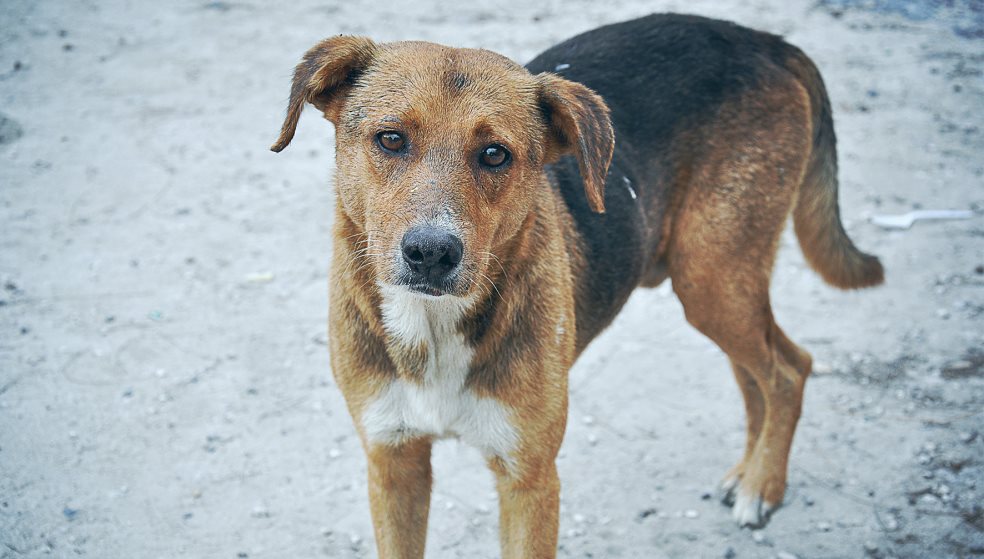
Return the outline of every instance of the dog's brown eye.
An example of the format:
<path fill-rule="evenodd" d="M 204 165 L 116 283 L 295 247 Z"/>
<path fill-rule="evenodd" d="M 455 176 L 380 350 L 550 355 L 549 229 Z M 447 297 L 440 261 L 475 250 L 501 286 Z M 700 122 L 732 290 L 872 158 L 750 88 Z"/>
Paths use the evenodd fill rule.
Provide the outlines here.
<path fill-rule="evenodd" d="M 377 140 L 380 146 L 385 150 L 391 152 L 401 152 L 405 146 L 405 138 L 399 133 L 389 131 L 391 132 L 382 132 L 377 135 Z"/>
<path fill-rule="evenodd" d="M 486 166 L 492 168 L 501 167 L 510 160 L 510 153 L 502 146 L 497 144 L 493 144 L 483 149 L 480 158 L 481 163 Z"/>

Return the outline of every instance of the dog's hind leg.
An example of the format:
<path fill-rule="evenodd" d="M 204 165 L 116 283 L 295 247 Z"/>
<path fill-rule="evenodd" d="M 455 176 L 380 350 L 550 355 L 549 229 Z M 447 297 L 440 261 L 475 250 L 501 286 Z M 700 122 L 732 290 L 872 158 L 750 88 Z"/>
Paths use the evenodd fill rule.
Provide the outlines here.
<path fill-rule="evenodd" d="M 733 361 L 731 363 L 735 378 L 741 390 L 746 410 L 746 443 L 743 458 L 726 474 L 722 483 L 722 501 L 729 505 L 733 505 L 736 490 L 744 472 L 745 464 L 750 461 L 756 446 L 764 417 L 765 409 L 765 401 L 761 390 L 754 376 L 743 366 Z"/>
<path fill-rule="evenodd" d="M 770 511 L 781 503 L 785 490 L 788 454 L 800 412 L 804 385 L 811 368 L 811 356 L 790 341 L 774 320 L 769 297 L 769 282 L 781 232 L 795 201 L 810 151 L 811 131 L 808 100 L 803 89 L 793 82 L 780 80 L 761 91 L 754 91 L 722 108 L 716 121 L 703 131 L 702 154 L 683 189 L 679 207 L 674 218 L 667 256 L 673 287 L 684 307 L 688 321 L 722 348 L 728 356 L 745 400 L 748 434 L 744 457 L 725 477 L 725 490 L 733 499 L 733 514 L 740 525 L 762 525 Z"/>
<path fill-rule="evenodd" d="M 690 254 L 692 261 L 673 267 L 673 287 L 683 303 L 688 321 L 714 341 L 728 354 L 744 398 L 747 417 L 747 438 L 744 457 L 725 477 L 724 488 L 729 498 L 733 498 L 733 510 L 736 520 L 742 525 L 758 526 L 766 520 L 769 512 L 781 503 L 785 488 L 788 455 L 800 412 L 804 386 L 811 367 L 811 357 L 788 339 L 774 320 L 769 303 L 767 274 L 750 266 L 727 269 L 735 262 L 724 263 L 711 277 L 702 272 L 700 262 L 714 262 L 705 255 Z"/>

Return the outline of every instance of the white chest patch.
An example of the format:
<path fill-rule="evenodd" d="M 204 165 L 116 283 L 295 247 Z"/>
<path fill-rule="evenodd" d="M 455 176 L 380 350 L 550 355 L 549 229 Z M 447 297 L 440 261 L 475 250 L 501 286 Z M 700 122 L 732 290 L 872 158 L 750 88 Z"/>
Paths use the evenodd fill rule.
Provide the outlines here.
<path fill-rule="evenodd" d="M 370 441 L 389 444 L 414 436 L 456 437 L 477 448 L 488 457 L 499 457 L 509 462 L 511 452 L 515 449 L 517 434 L 511 423 L 509 409 L 495 399 L 478 397 L 465 386 L 473 351 L 457 329 L 457 323 L 470 304 L 470 300 L 448 297 L 434 298 L 414 294 L 401 287 L 381 286 L 383 319 L 386 330 L 409 347 L 426 344 L 428 354 L 423 383 L 417 383 L 398 379 L 389 384 L 363 411 L 361 422 Z"/>

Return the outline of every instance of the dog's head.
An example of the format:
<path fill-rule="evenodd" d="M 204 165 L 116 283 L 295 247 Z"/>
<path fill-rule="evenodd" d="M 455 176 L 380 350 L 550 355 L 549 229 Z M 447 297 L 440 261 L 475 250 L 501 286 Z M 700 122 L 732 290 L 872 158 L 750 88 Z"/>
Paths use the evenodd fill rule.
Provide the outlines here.
<path fill-rule="evenodd" d="M 378 44 L 361 37 L 339 36 L 323 41 L 307 52 L 295 71 L 286 118 L 279 138 L 271 149 L 279 152 L 291 142 L 304 103 L 314 104 L 336 126 L 336 193 L 347 217 L 365 234 L 360 250 L 372 262 L 375 279 L 380 285 L 401 285 L 423 294 L 465 296 L 481 286 L 496 258 L 508 258 L 508 254 L 494 254 L 514 238 L 535 209 L 536 201 L 548 186 L 543 176 L 543 166 L 571 152 L 578 160 L 588 202 L 594 210 L 602 213 L 604 180 L 613 151 L 614 137 L 606 105 L 599 96 L 584 86 L 547 73 L 534 75 L 506 58 L 485 50 L 454 49 L 423 42 Z"/>

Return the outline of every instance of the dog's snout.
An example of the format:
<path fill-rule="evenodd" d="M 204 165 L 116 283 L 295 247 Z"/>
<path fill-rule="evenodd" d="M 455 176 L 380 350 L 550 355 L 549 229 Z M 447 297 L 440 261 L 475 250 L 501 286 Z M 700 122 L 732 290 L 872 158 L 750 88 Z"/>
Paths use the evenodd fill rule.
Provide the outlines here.
<path fill-rule="evenodd" d="M 463 244 L 457 236 L 449 232 L 433 226 L 419 226 L 412 229 L 405 234 L 402 240 L 402 252 L 404 260 L 413 272 L 423 277 L 426 281 L 434 283 L 444 280 L 460 263 L 463 255 Z"/>

